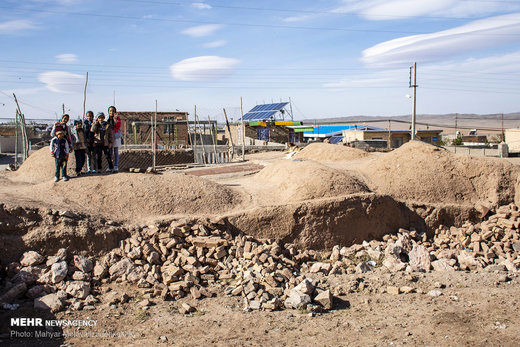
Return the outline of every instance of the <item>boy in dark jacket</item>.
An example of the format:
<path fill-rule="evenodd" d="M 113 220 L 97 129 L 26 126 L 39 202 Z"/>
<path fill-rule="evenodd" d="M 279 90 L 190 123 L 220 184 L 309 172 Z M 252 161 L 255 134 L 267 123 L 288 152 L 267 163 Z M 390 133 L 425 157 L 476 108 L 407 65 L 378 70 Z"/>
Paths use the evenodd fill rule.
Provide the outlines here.
<path fill-rule="evenodd" d="M 104 113 L 100 112 L 97 116 L 96 121 L 92 126 L 91 131 L 93 135 L 97 166 L 96 169 L 100 173 L 102 169 L 102 157 L 104 152 L 108 163 L 108 170 L 112 172 L 113 166 L 112 161 L 110 155 L 108 151 L 108 144 L 110 140 L 109 137 L 111 136 L 106 137 L 107 124 L 105 121 L 105 117 Z"/>
<path fill-rule="evenodd" d="M 74 123 L 75 127 L 72 133 L 74 140 L 73 147 L 76 161 L 76 165 L 75 170 L 77 176 L 81 175 L 82 170 L 85 162 L 86 149 L 85 136 L 83 128 L 83 124 L 81 120 L 75 120 Z"/>
<path fill-rule="evenodd" d="M 93 135 L 91 131 L 92 126 L 94 118 L 94 114 L 91 110 L 86 113 L 86 118 L 83 125 L 85 142 L 86 147 L 87 163 L 87 174 L 94 173 L 96 172 L 94 163 L 95 157 L 95 151 Z"/>
<path fill-rule="evenodd" d="M 64 181 L 68 181 L 67 170 L 67 162 L 70 151 L 69 144 L 65 136 L 65 132 L 61 130 L 58 130 L 55 137 L 51 140 L 50 147 L 51 154 L 55 159 L 55 176 L 54 180 L 55 182 L 59 181 L 60 177 L 60 169 Z"/>

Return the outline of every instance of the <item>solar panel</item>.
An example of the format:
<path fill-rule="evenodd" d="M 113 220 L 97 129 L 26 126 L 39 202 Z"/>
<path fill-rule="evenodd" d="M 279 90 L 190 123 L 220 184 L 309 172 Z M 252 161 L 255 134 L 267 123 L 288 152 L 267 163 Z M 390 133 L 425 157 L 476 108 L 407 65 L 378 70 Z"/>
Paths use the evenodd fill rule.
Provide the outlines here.
<path fill-rule="evenodd" d="M 284 102 L 282 103 L 263 104 L 254 106 L 251 110 L 244 115 L 244 120 L 264 120 L 269 118 L 276 114 L 277 112 L 282 110 L 289 102 Z"/>

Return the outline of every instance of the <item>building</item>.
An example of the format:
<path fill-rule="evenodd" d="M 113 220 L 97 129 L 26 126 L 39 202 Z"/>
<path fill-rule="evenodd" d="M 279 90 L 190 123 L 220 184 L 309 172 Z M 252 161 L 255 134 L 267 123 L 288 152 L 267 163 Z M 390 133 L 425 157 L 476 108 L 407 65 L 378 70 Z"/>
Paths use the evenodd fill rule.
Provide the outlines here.
<path fill-rule="evenodd" d="M 157 142 L 158 146 L 162 145 L 179 147 L 180 146 L 189 146 L 188 129 L 188 113 L 176 111 L 174 112 L 157 112 Z M 150 112 L 146 111 L 142 112 L 132 111 L 117 111 L 122 123 L 121 130 L 124 138 L 128 142 L 125 144 L 151 144 L 151 120 L 155 116 L 155 112 Z"/>
<path fill-rule="evenodd" d="M 505 134 L 505 143 L 507 144 L 509 152 L 512 153 L 520 153 L 520 128 L 514 128 L 510 129 L 506 129 L 504 132 Z"/>
<path fill-rule="evenodd" d="M 387 147 L 389 142 L 391 148 L 397 148 L 411 140 L 411 134 L 410 130 L 392 130 L 363 125 L 364 126 L 354 126 L 355 128 L 342 131 L 343 139 L 344 143 L 349 144 L 358 141 L 386 141 Z M 417 139 L 432 144 L 439 145 L 441 139 L 440 135 L 443 130 L 433 129 L 428 129 L 424 130 L 416 130 L 416 135 Z"/>
<path fill-rule="evenodd" d="M 298 121 L 294 121 L 288 102 L 281 102 L 283 103 L 263 104 L 257 105 L 243 116 L 245 131 L 245 145 L 263 145 L 274 144 L 297 143 L 303 141 L 303 133 L 292 128 L 303 124 Z M 242 129 L 241 122 L 230 125 L 230 131 L 226 128 L 226 133 L 225 137 L 232 140 L 234 144 L 241 144 Z"/>
<path fill-rule="evenodd" d="M 343 140 L 342 132 L 345 130 L 349 130 L 358 126 L 354 125 L 350 125 L 330 126 L 323 126 L 319 126 L 307 127 L 307 129 L 303 128 L 305 140 L 310 141 L 323 141 L 327 140 L 328 142 L 337 143 Z"/>

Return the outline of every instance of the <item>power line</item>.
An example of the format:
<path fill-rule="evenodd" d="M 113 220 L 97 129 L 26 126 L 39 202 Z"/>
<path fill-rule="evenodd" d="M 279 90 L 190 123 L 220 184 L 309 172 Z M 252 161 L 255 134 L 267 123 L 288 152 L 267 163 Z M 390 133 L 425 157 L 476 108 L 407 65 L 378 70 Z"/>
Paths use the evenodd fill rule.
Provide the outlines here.
<path fill-rule="evenodd" d="M 261 24 L 251 23 L 222 22 L 190 20 L 180 19 L 146 17 L 126 16 L 111 14 L 85 13 L 79 12 L 55 11 L 51 10 L 11 8 L 3 6 L 0 6 L 0 8 L 16 11 L 57 14 L 77 16 L 95 17 L 113 19 L 148 21 L 171 22 L 180 23 L 203 24 L 216 24 L 233 26 L 270 28 L 287 29 L 318 30 L 329 31 L 352 32 L 367 32 L 382 33 L 405 34 L 428 34 L 428 32 L 400 31 L 394 30 L 361 29 L 347 28 L 319 27 L 298 26 L 288 25 Z M 515 34 L 496 34 L 490 33 L 470 32 L 465 35 L 486 36 L 494 37 L 499 36 L 510 36 L 515 37 L 519 35 Z"/>
<path fill-rule="evenodd" d="M 232 9 L 241 10 L 289 13 L 316 14 L 328 14 L 342 16 L 357 16 L 370 15 L 371 17 L 384 18 L 399 18 L 410 19 L 419 17 L 422 18 L 441 19 L 458 20 L 478 19 L 476 17 L 466 17 L 444 16 L 427 16 L 423 15 L 419 16 L 408 16 L 396 14 L 395 15 L 389 14 L 374 14 L 361 11 L 357 12 L 342 12 L 335 10 L 313 10 L 291 9 L 269 8 L 240 6 L 218 5 L 212 4 L 210 6 L 213 8 Z M 154 4 L 163 5 L 171 5 L 191 7 L 193 3 L 187 3 L 163 1 L 137 0 L 122 0 L 120 1 L 128 2 Z M 514 1 L 504 1 L 474 0 L 474 2 L 493 2 L 518 3 Z M 463 2 L 468 0 L 459 0 Z"/>

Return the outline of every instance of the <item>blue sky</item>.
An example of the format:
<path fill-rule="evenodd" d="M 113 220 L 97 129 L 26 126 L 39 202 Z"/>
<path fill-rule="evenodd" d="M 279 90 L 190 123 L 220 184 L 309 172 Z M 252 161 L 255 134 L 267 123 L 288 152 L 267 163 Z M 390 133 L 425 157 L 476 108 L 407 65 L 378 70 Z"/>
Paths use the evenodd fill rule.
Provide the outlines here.
<path fill-rule="evenodd" d="M 241 95 L 245 111 L 258 103 L 292 99 L 296 118 L 359 115 L 384 116 L 408 114 L 411 109 L 408 84 L 408 67 L 416 60 L 418 64 L 418 113 L 491 113 L 520 111 L 520 1 L 500 0 L 406 0 L 255 1 L 117 0 L 110 1 L 88 0 L 1 0 L 0 9 L 0 117 L 13 117 L 15 105 L 8 96 L 15 92 L 21 101 L 26 118 L 51 118 L 60 113 L 62 102 L 74 118 L 82 113 L 84 75 L 89 72 L 87 110 L 104 111 L 112 103 L 115 90 L 117 108 L 121 110 L 152 110 L 157 98 L 160 111 L 179 109 L 191 112 L 196 104 L 202 116 L 222 119 L 221 110 L 225 106 L 234 117 L 238 116 Z"/>

